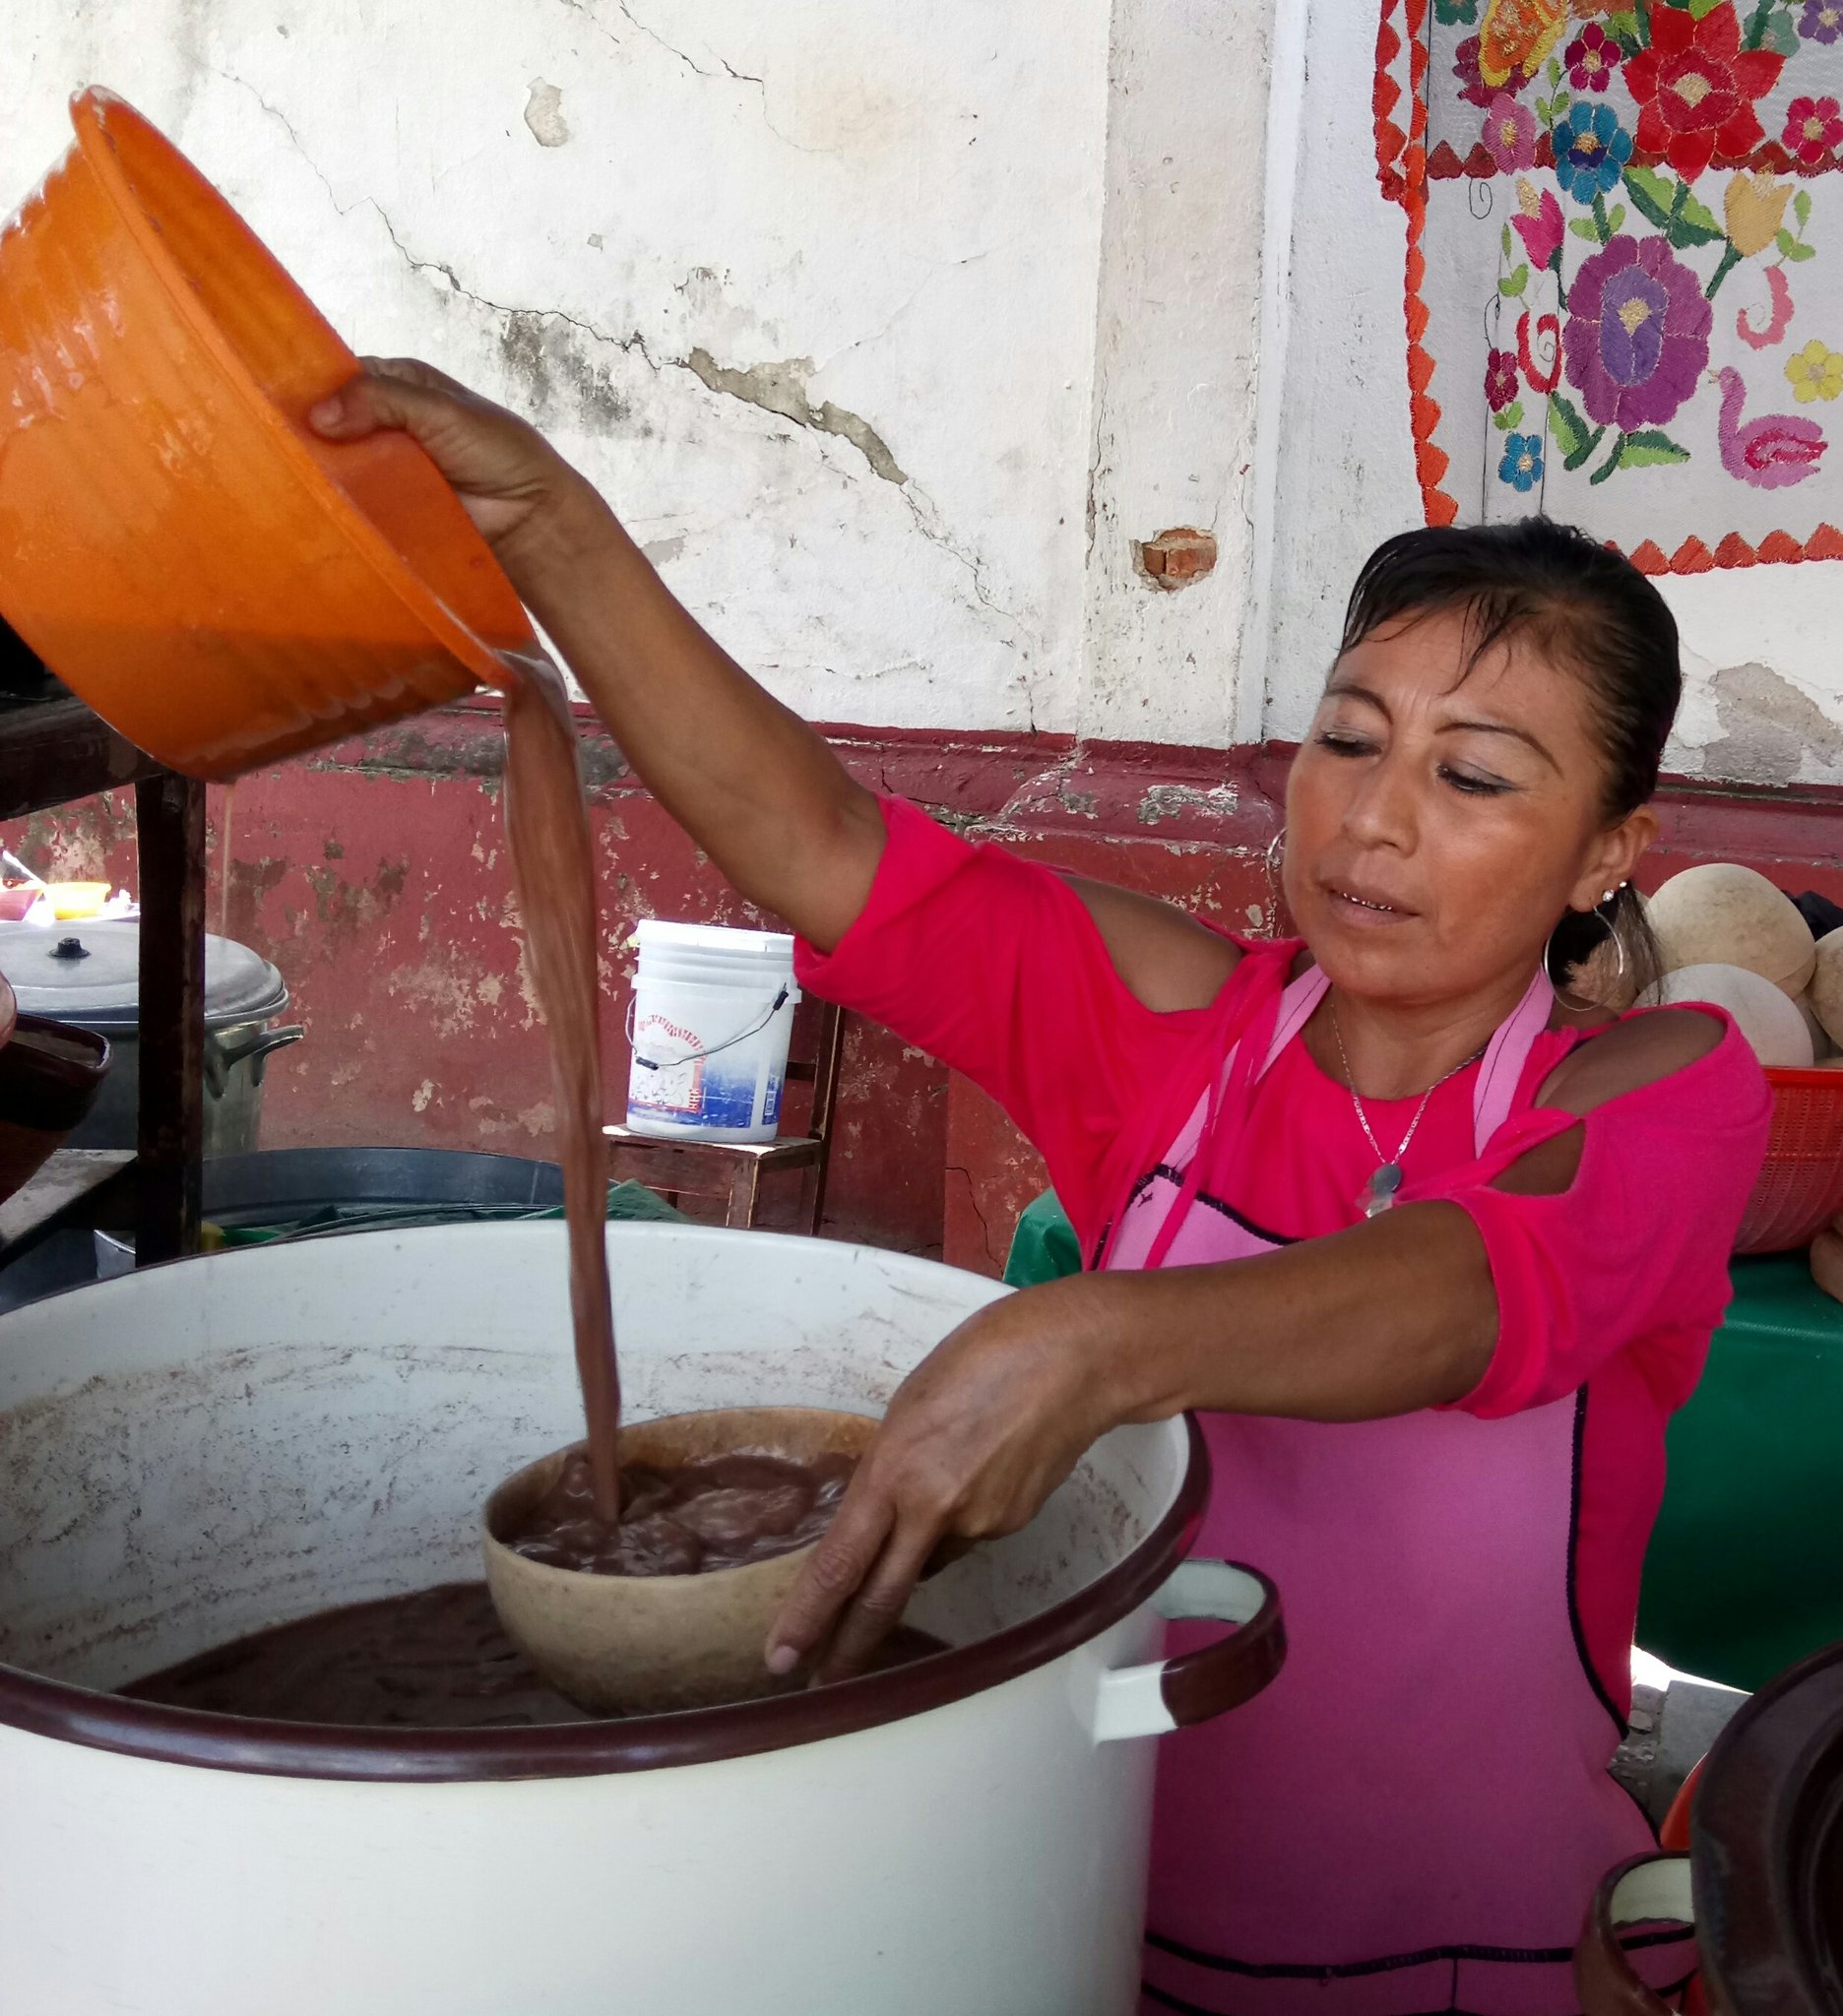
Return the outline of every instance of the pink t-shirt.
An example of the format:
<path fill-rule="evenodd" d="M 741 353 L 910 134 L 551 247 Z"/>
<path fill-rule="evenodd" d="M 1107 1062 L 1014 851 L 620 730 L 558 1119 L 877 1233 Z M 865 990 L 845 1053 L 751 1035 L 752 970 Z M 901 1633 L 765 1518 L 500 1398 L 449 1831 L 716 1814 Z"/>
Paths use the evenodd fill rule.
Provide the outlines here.
<path fill-rule="evenodd" d="M 1480 1160 L 1473 1145 L 1474 1066 L 1434 1093 L 1405 1158 L 1401 1203 L 1447 1198 L 1470 1214 L 1485 1243 L 1500 1312 L 1498 1342 L 1481 1382 L 1459 1406 L 1484 1418 L 1503 1418 L 1592 1385 L 1578 1485 L 1577 1593 L 1584 1649 L 1616 1716 L 1629 1705 L 1629 1657 L 1643 1551 L 1663 1492 L 1665 1420 L 1692 1392 L 1729 1295 L 1728 1253 L 1764 1150 L 1771 1100 L 1750 1049 L 1731 1025 L 1711 1053 L 1665 1080 L 1614 1099 L 1584 1118 L 1533 1103 L 1546 1078 L 1581 1038 L 1570 1031 L 1539 1037 L 1505 1124 Z M 957 838 L 900 799 L 883 800 L 889 841 L 866 908 L 830 957 L 801 944 L 795 958 L 800 984 L 873 1018 L 964 1073 L 998 1101 L 1042 1154 L 1091 1265 L 1111 1220 L 1181 1127 L 1244 1022 L 1259 968 L 1299 948 L 1254 946 L 1209 1007 L 1165 1014 L 1145 1008 L 1120 979 L 1088 909 L 1055 871 Z M 1333 1232 L 1359 1222 L 1358 1196 L 1377 1162 L 1342 1088 L 1294 1040 L 1257 1086 L 1245 1126 L 1216 1146 L 1202 1198 L 1282 1242 Z M 1565 1193 L 1521 1197 L 1490 1186 L 1516 1156 L 1578 1123 L 1585 1129 L 1579 1171 Z M 1419 1100 L 1365 1102 L 1373 1131 L 1386 1148 L 1402 1138 Z"/>

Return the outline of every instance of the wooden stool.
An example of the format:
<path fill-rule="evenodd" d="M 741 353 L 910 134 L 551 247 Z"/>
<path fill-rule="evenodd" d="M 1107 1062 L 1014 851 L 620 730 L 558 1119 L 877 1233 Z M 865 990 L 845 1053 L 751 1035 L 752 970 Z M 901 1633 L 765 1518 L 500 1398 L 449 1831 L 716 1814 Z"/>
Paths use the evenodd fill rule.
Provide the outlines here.
<path fill-rule="evenodd" d="M 623 1125 L 605 1124 L 611 1180 L 635 1179 L 664 1194 L 674 1206 L 682 1195 L 720 1198 L 724 1202 L 726 1227 L 750 1228 L 756 1224 L 764 1175 L 797 1170 L 801 1185 L 799 1224 L 808 1234 L 816 1234 L 821 1222 L 846 1018 L 838 1006 L 808 997 L 796 1012 L 786 1075 L 787 1083 L 812 1085 L 806 1134 L 764 1142 L 685 1141 L 640 1133 Z"/>

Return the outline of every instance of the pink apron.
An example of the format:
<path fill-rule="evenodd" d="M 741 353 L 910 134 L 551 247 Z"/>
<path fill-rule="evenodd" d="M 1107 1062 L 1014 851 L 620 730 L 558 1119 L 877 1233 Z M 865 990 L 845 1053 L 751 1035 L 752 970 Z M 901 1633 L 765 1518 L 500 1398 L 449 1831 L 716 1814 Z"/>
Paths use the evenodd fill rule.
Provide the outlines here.
<path fill-rule="evenodd" d="M 1499 1421 L 1439 1410 L 1351 1425 L 1202 1414 L 1215 1481 L 1193 1551 L 1258 1563 L 1282 1589 L 1290 1647 L 1286 1668 L 1266 1690 L 1232 1716 L 1161 1738 L 1142 2008 L 1254 2016 L 1419 2016 L 1457 2009 L 1478 2016 L 1559 2016 L 1576 2009 L 1568 1958 L 1594 1885 L 1613 1864 L 1655 1846 L 1649 1823 L 1606 1770 L 1623 1727 L 1586 1659 L 1573 1593 L 1573 1533 L 1583 1392 Z M 1159 1166 L 1138 1184 L 1100 1262 L 1111 1268 L 1212 1263 L 1269 1252 L 1283 1243 L 1199 1188 L 1209 1139 L 1242 1124 L 1255 1084 L 1312 1015 L 1329 983 L 1314 968 L 1259 1012 Z M 1541 974 L 1491 1043 L 1478 1073 L 1473 1112 L 1479 1153 L 1508 1116 L 1532 1044 L 1550 1021 L 1553 991 Z M 1670 1983 L 1689 1971 L 1682 1933 L 1653 1933 L 1646 1974 Z M 1208 1636 L 1209 1626 L 1173 1626 L 1173 1650 Z"/>

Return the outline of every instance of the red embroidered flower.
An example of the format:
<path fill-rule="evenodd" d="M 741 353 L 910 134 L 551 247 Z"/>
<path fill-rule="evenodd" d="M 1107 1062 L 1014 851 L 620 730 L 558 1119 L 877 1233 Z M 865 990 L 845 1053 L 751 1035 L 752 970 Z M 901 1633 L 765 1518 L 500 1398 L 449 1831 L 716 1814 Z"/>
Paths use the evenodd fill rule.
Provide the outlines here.
<path fill-rule="evenodd" d="M 1488 354 L 1485 379 L 1485 388 L 1488 404 L 1493 411 L 1501 411 L 1519 397 L 1518 356 L 1510 350 L 1491 349 Z"/>
<path fill-rule="evenodd" d="M 1803 96 L 1793 99 L 1788 107 L 1782 143 L 1802 165 L 1816 166 L 1843 143 L 1843 116 L 1839 116 L 1839 100 L 1832 96 L 1817 98 Z"/>
<path fill-rule="evenodd" d="M 1514 97 L 1520 94 L 1529 81 L 1521 70 L 1514 68 L 1510 71 L 1507 82 L 1500 87 L 1490 84 L 1484 78 L 1481 66 L 1481 37 L 1475 34 L 1460 41 L 1455 48 L 1452 70 L 1458 84 L 1461 100 L 1488 109 L 1500 91 Z"/>
<path fill-rule="evenodd" d="M 1570 85 L 1577 91 L 1599 92 L 1607 89 L 1622 56 L 1621 48 L 1597 23 L 1589 23 L 1567 47 L 1565 57 Z"/>
<path fill-rule="evenodd" d="M 1545 188 L 1539 196 L 1528 180 L 1520 177 L 1516 189 L 1520 213 L 1509 220 L 1521 239 L 1530 262 L 1539 269 L 1548 269 L 1562 245 L 1564 234 L 1563 217 L 1555 195 Z"/>
<path fill-rule="evenodd" d="M 1785 58 L 1771 51 L 1742 49 L 1740 26 L 1732 0 L 1694 21 L 1687 12 L 1664 4 L 1651 8 L 1651 46 L 1630 56 L 1624 64 L 1625 84 L 1638 107 L 1637 149 L 1665 159 L 1684 180 L 1696 177 L 1715 159 L 1740 164 L 1765 138 L 1755 105 L 1777 83 Z"/>
<path fill-rule="evenodd" d="M 1562 369 L 1559 324 L 1557 315 L 1545 313 L 1535 318 L 1532 330 L 1532 315 L 1527 310 L 1519 318 L 1517 329 L 1518 355 L 1524 373 L 1534 391 L 1545 395 L 1554 392 L 1560 380 Z"/>

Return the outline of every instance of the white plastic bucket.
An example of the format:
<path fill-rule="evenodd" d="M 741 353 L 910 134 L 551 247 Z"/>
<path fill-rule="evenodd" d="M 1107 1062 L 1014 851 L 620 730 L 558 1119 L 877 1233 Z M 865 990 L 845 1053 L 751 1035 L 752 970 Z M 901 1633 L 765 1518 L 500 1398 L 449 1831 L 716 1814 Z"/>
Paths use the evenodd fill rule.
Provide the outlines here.
<path fill-rule="evenodd" d="M 626 1124 L 637 1132 L 692 1140 L 766 1141 L 776 1136 L 794 1007 L 800 997 L 793 976 L 793 939 L 790 935 L 698 924 L 642 920 L 636 929 L 638 959 L 629 1031 L 633 1049 Z"/>

